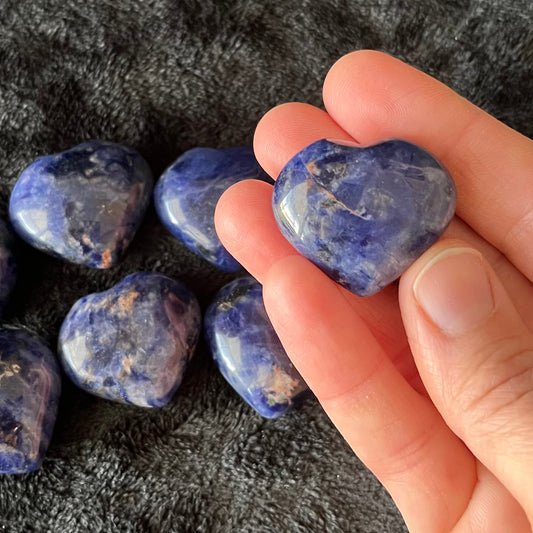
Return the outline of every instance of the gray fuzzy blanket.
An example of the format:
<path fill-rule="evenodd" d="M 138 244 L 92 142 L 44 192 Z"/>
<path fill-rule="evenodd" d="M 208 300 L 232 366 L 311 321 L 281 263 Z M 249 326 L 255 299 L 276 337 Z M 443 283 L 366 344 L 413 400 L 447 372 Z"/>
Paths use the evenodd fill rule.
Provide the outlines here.
<path fill-rule="evenodd" d="M 0 0 L 0 214 L 5 216 L 10 191 L 20 171 L 39 155 L 60 151 L 91 138 L 115 141 L 135 148 L 147 158 L 156 176 L 182 152 L 197 145 L 219 147 L 250 143 L 256 122 L 271 106 L 294 99 L 321 106 L 321 83 L 329 67 L 340 55 L 361 47 L 385 50 L 432 74 L 524 134 L 533 136 L 533 3 L 529 0 L 84 0 Z M 249 532 L 404 532 L 403 521 L 383 488 L 352 453 L 314 400 L 278 420 L 263 420 L 241 401 L 219 374 L 202 342 L 181 386 L 170 405 L 156 411 L 108 403 L 74 388 L 65 378 L 56 432 L 42 469 L 30 475 L 0 478 L 0 532 Z M 20 275 L 4 323 L 30 328 L 54 347 L 61 321 L 75 300 L 88 293 L 103 290 L 135 270 L 154 270 L 179 278 L 194 290 L 205 309 L 216 290 L 233 276 L 221 273 L 188 251 L 166 232 L 151 209 L 123 262 L 111 271 L 96 271 L 58 261 L 20 243 Z"/>

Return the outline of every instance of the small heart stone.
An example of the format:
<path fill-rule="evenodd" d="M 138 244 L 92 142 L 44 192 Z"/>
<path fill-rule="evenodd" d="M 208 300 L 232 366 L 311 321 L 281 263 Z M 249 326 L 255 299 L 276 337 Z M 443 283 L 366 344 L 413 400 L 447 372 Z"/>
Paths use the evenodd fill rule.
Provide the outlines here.
<path fill-rule="evenodd" d="M 289 359 L 267 316 L 262 297 L 262 286 L 251 277 L 237 279 L 223 287 L 218 293 L 206 313 L 204 321 L 204 330 L 213 356 L 223 376 L 242 398 L 263 417 L 272 418 L 280 416 L 306 396 L 308 387 Z"/>
<path fill-rule="evenodd" d="M 154 191 L 154 201 L 156 210 L 162 222 L 171 233 L 191 250 L 224 271 L 234 272 L 240 270 L 241 266 L 225 249 L 217 236 L 214 225 L 214 217 L 216 205 L 223 192 L 235 183 L 247 179 L 269 179 L 256 161 L 252 148 L 244 146 L 224 149 L 202 148 L 194 148 L 181 155 L 159 178 Z"/>
<path fill-rule="evenodd" d="M 23 330 L 0 329 L 0 474 L 16 474 L 32 472 L 40 467 L 51 438 L 55 423 L 61 387 L 60 370 L 56 357 L 39 338 Z"/>
<path fill-rule="evenodd" d="M 426 250 L 440 237 L 453 217 L 456 203 L 456 189 L 450 174 L 431 154 L 416 145 L 395 138 L 372 146 L 362 147 L 349 143 L 324 139 L 311 144 L 293 157 L 282 170 L 274 186 L 273 203 L 274 215 L 282 233 L 294 247 L 336 281 L 357 295 L 366 296 L 374 294 L 396 279 Z"/>
<path fill-rule="evenodd" d="M 153 181 L 150 169 L 145 160 L 136 151 L 114 143 L 99 141 L 88 141 L 61 153 L 40 157 L 24 170 L 17 181 L 10 197 L 9 212 L 11 221 L 17 233 L 30 244 L 38 249 L 73 262 L 96 268 L 107 268 L 116 264 L 140 225 L 151 196 Z"/>
<path fill-rule="evenodd" d="M 90 393 L 113 401 L 145 407 L 159 407 L 167 404 L 181 382 L 186 366 L 194 351 L 200 331 L 201 317 L 199 304 L 191 291 L 182 283 L 161 274 L 149 272 L 138 272 L 128 276 L 107 291 L 86 296 L 76 302 L 67 315 L 60 329 L 59 342 L 59 355 L 65 371 L 76 385 Z"/>

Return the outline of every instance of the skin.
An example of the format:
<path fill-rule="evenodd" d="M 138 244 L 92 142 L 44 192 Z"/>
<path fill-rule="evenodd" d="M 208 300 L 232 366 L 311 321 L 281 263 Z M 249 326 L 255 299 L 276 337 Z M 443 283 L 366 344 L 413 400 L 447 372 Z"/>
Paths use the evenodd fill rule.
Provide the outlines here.
<path fill-rule="evenodd" d="M 278 231 L 271 209 L 272 186 L 258 181 L 239 182 L 224 194 L 217 207 L 215 224 L 222 242 L 243 266 L 263 284 L 265 304 L 270 318 L 288 354 L 344 438 L 389 491 L 411 532 L 530 532 L 533 519 L 533 311 L 533 207 L 533 141 L 502 124 L 431 77 L 381 52 L 359 51 L 342 57 L 330 70 L 324 82 L 323 97 L 326 111 L 302 103 L 288 103 L 272 109 L 259 121 L 254 140 L 255 153 L 261 165 L 274 179 L 291 156 L 321 137 L 355 140 L 363 145 L 398 136 L 430 150 L 450 170 L 458 189 L 457 215 L 444 236 L 402 275 L 399 286 L 392 285 L 373 297 L 362 299 L 345 291 L 294 250 Z"/>

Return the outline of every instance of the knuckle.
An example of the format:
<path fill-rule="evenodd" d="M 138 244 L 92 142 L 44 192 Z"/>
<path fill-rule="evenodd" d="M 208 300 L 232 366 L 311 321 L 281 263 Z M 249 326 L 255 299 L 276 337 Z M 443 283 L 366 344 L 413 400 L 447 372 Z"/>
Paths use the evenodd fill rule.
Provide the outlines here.
<path fill-rule="evenodd" d="M 510 433 L 525 432 L 533 438 L 533 426 L 530 422 L 531 414 L 533 410 L 533 349 L 516 349 L 509 352 L 509 343 L 500 343 L 493 347 L 489 357 L 485 357 L 482 361 L 460 385 L 455 397 L 460 399 L 458 406 L 467 425 L 465 429 L 469 434 L 500 437 Z"/>
<path fill-rule="evenodd" d="M 410 438 L 388 449 L 388 453 L 382 459 L 378 467 L 381 477 L 386 479 L 390 482 L 400 482 L 408 478 L 416 471 L 423 471 L 433 456 L 433 451 L 437 443 L 443 438 L 443 434 L 449 430 L 445 425 L 440 423 L 440 419 L 436 419 L 433 424 L 423 428 L 417 433 L 410 436 Z"/>
<path fill-rule="evenodd" d="M 528 209 L 517 216 L 511 223 L 501 239 L 499 248 L 506 254 L 512 255 L 513 250 L 522 250 L 530 243 L 533 232 L 533 210 Z"/>

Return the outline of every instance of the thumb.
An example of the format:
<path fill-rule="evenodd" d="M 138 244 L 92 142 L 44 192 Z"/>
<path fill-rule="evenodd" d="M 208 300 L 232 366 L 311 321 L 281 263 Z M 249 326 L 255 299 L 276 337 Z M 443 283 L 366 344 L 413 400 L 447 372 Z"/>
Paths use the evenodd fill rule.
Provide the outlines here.
<path fill-rule="evenodd" d="M 531 521 L 533 517 L 533 417 L 533 335 L 524 324 L 502 284 L 491 267 L 479 252 L 462 241 L 442 240 L 426 252 L 402 277 L 400 285 L 400 301 L 403 319 L 413 354 L 421 376 L 431 398 L 449 426 L 465 443 L 476 457 L 493 472 L 521 504 Z"/>

